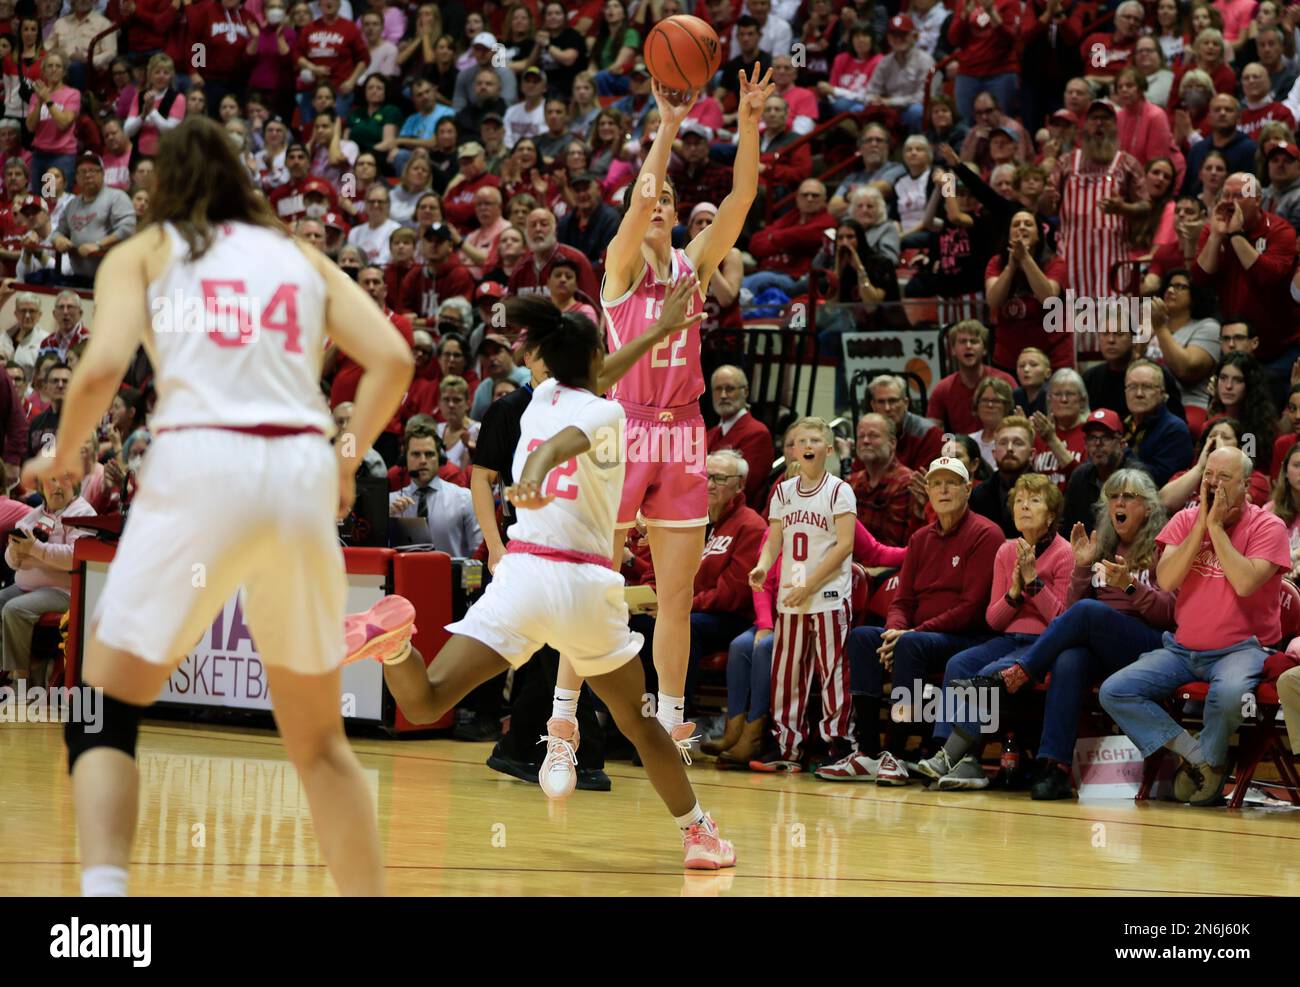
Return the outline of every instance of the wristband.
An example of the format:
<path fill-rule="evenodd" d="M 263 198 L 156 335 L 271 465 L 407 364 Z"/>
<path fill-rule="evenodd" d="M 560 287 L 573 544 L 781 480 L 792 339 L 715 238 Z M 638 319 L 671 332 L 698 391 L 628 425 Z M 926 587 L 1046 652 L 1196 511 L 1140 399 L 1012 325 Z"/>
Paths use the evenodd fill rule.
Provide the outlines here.
<path fill-rule="evenodd" d="M 1024 592 L 1027 597 L 1034 597 L 1045 587 L 1041 577 L 1036 576 L 1034 580 L 1025 586 Z"/>
<path fill-rule="evenodd" d="M 1004 595 L 1004 599 L 1012 608 L 1019 608 L 1023 602 L 1024 597 L 1017 598 L 1013 598 L 1009 591 Z"/>

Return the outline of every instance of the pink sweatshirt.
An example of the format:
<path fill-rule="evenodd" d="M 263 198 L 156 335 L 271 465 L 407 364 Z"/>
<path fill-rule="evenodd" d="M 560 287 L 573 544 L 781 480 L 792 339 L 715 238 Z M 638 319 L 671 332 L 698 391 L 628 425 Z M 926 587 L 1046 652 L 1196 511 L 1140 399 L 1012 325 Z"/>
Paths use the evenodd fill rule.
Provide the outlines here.
<path fill-rule="evenodd" d="M 855 522 L 855 536 L 852 560 L 869 567 L 882 566 L 895 567 L 901 565 L 905 554 L 905 548 L 886 546 L 877 541 L 860 522 Z M 761 590 L 753 593 L 757 629 L 772 630 L 774 626 L 773 615 L 776 609 L 781 572 L 781 555 L 778 555 Z M 760 556 L 770 531 L 770 527 L 760 546 Z"/>
<path fill-rule="evenodd" d="M 48 587 L 70 592 L 74 542 L 90 532 L 85 530 L 65 527 L 62 519 L 83 516 L 92 516 L 96 513 L 85 500 L 79 497 L 61 511 L 51 514 L 42 507 L 29 509 L 15 527 L 22 530 L 30 531 L 39 526 L 49 531 L 49 542 L 36 542 L 30 555 L 19 564 L 14 558 L 11 547 L 6 547 L 5 560 L 16 572 L 16 584 L 25 591 Z"/>
<path fill-rule="evenodd" d="M 1020 607 L 1012 607 L 1005 598 L 1010 586 L 1017 555 L 1017 539 L 1009 539 L 999 549 L 995 557 L 992 591 L 986 614 L 987 623 L 992 630 L 1001 633 L 1040 634 L 1054 618 L 1064 612 L 1074 561 L 1073 553 L 1068 542 L 1058 534 L 1037 560 L 1037 573 L 1044 586 L 1034 597 L 1023 595 Z"/>

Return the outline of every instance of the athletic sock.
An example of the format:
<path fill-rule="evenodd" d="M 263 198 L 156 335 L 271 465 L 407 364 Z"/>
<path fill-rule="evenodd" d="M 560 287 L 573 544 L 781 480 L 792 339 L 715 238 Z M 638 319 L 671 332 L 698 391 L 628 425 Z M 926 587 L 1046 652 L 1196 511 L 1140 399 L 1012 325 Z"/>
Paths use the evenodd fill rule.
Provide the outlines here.
<path fill-rule="evenodd" d="M 1184 731 L 1164 745 L 1181 757 L 1190 765 L 1198 765 L 1204 762 L 1205 758 L 1199 741 L 1191 736 L 1187 731 Z"/>
<path fill-rule="evenodd" d="M 575 690 L 564 689 L 557 687 L 554 693 L 552 717 L 567 720 L 577 724 L 576 711 L 581 689 Z"/>
<path fill-rule="evenodd" d="M 689 812 L 684 815 L 674 817 L 677 824 L 683 831 L 687 830 L 692 826 L 704 821 L 705 815 L 697 801 Z"/>
<path fill-rule="evenodd" d="M 971 749 L 974 745 L 974 740 L 963 735 L 959 730 L 954 729 L 942 748 L 947 752 L 950 762 L 955 764 L 963 758 Z"/>
<path fill-rule="evenodd" d="M 106 865 L 87 868 L 82 873 L 82 897 L 127 897 L 127 871 L 122 868 Z"/>
<path fill-rule="evenodd" d="M 684 697 L 675 697 L 660 691 L 658 695 L 657 712 L 657 718 L 667 732 L 671 733 L 672 729 L 684 723 Z"/>

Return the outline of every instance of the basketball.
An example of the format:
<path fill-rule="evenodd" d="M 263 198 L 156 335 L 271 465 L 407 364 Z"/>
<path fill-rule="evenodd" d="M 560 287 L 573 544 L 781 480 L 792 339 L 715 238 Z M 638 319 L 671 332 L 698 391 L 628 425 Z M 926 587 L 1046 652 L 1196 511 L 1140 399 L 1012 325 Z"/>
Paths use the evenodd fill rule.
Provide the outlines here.
<path fill-rule="evenodd" d="M 644 48 L 645 64 L 651 75 L 664 87 L 681 92 L 702 89 L 717 71 L 721 63 L 721 50 L 719 40 L 713 28 L 700 18 L 688 15 L 675 15 L 660 22 L 651 30 Z"/>

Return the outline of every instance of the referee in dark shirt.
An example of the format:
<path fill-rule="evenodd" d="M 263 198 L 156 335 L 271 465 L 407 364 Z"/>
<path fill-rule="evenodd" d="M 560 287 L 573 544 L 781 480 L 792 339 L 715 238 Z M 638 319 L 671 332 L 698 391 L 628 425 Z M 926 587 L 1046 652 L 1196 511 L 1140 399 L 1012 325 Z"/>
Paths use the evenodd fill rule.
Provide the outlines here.
<path fill-rule="evenodd" d="M 532 381 L 494 401 L 483 416 L 475 450 L 471 484 L 475 513 L 489 551 L 489 569 L 494 568 L 504 553 L 503 531 L 515 520 L 513 506 L 503 499 L 501 528 L 497 527 L 492 487 L 500 478 L 503 488 L 514 484 L 512 466 L 521 431 L 520 421 L 532 398 L 534 386 L 546 378 L 545 367 L 526 342 L 517 356 L 533 373 Z M 551 715 L 559 660 L 558 652 L 548 646 L 539 650 L 531 661 L 515 672 L 515 697 L 511 708 L 510 729 L 495 746 L 486 764 L 494 770 L 534 783 L 538 781 L 539 755 L 545 751 L 536 741 L 547 734 L 546 724 Z M 612 783 L 604 770 L 604 731 L 595 715 L 591 689 L 584 683 L 578 702 L 577 717 L 581 740 L 578 750 L 578 790 L 609 791 Z"/>

